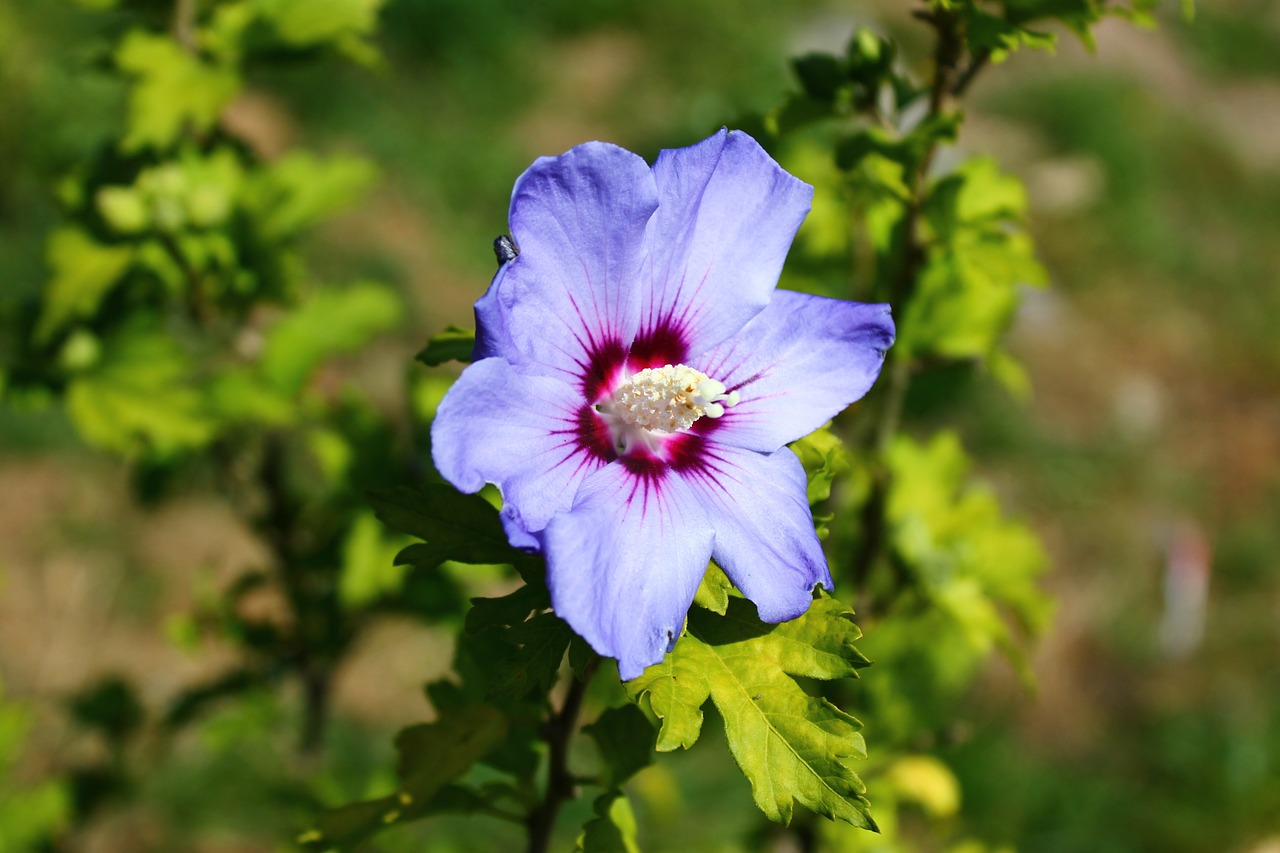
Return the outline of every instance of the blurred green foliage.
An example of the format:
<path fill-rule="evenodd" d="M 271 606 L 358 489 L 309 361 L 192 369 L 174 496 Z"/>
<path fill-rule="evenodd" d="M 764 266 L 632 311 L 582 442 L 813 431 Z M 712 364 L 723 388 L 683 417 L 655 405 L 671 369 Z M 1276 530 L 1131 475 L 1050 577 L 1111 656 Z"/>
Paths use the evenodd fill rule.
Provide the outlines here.
<path fill-rule="evenodd" d="M 34 849 L 39 843 L 62 830 L 69 823 L 71 812 L 70 795 L 64 782 L 58 779 L 51 779 L 32 785 L 23 784 L 15 772 L 31 725 L 31 711 L 20 704 L 7 699 L 0 692 L 0 851 Z"/>

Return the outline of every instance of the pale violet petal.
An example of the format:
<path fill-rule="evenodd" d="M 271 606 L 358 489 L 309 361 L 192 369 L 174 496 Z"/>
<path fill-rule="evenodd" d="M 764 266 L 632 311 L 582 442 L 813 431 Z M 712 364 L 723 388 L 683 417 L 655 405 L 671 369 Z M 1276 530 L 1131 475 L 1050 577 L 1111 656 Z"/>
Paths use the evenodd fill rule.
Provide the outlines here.
<path fill-rule="evenodd" d="M 740 591 L 755 604 L 763 621 L 774 623 L 796 618 L 808 609 L 815 585 L 831 588 L 832 581 L 827 562 L 815 532 L 811 511 L 806 498 L 806 475 L 796 455 L 787 447 L 769 455 L 721 445 L 709 440 L 702 446 L 699 463 L 680 475 L 696 493 L 716 529 L 713 557 Z"/>
<path fill-rule="evenodd" d="M 548 584 L 554 610 L 601 655 L 617 658 L 622 680 L 638 677 L 645 668 L 660 661 L 681 632 L 684 620 L 710 559 L 714 537 L 710 521 L 692 489 L 678 477 L 660 469 L 636 472 L 618 462 L 600 469 L 584 481 L 571 510 L 554 517 L 545 530 Z"/>
<path fill-rule="evenodd" d="M 477 306 L 478 339 L 484 343 L 483 354 L 500 356 L 515 364 L 532 365 L 559 374 L 564 381 L 581 383 L 597 351 L 609 345 L 626 347 L 636 333 L 640 300 L 639 279 L 646 228 L 659 200 L 653 178 L 643 158 L 616 146 L 598 141 L 577 146 L 561 156 L 539 158 L 517 181 L 511 201 L 510 227 L 520 254 L 505 265 Z"/>
<path fill-rule="evenodd" d="M 575 429 L 584 403 L 574 388 L 554 378 L 522 374 L 501 359 L 491 358 L 469 365 L 442 401 L 432 427 L 432 455 L 437 469 L 445 479 L 463 492 L 476 492 L 488 482 L 499 486 L 508 508 L 503 517 L 513 543 L 519 547 L 532 547 L 527 538 L 512 535 L 512 522 L 529 534 L 543 529 L 553 514 L 569 507 L 583 478 L 604 464 L 581 443 Z"/>
<path fill-rule="evenodd" d="M 511 263 L 506 263 L 500 267 L 488 289 L 475 304 L 474 309 L 476 335 L 472 355 L 472 362 L 493 357 L 502 357 L 506 354 L 514 354 L 515 350 L 507 327 L 507 315 L 498 296 Z"/>
<path fill-rule="evenodd" d="M 813 431 L 869 391 L 880 372 L 885 353 L 894 340 L 894 325 L 887 305 L 857 303 L 779 290 L 770 304 L 736 336 L 690 364 L 739 394 L 739 402 L 717 420 L 700 426 L 718 442 L 769 453 Z"/>
<path fill-rule="evenodd" d="M 797 229 L 809 211 L 813 188 L 784 171 L 751 137 L 741 131 L 722 131 L 690 147 L 661 152 L 653 168 L 660 203 L 649 231 L 639 348 L 646 348 L 646 336 L 678 337 L 685 352 L 673 351 L 677 360 L 703 351 L 735 334 L 768 303 Z"/>

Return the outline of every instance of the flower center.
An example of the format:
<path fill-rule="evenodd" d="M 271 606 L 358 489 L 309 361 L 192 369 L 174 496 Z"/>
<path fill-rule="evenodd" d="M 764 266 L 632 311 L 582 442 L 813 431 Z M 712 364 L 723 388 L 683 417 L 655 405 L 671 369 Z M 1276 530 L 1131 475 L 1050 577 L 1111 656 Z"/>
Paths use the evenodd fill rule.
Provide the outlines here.
<path fill-rule="evenodd" d="M 701 417 L 720 418 L 726 407 L 731 407 L 740 402 L 738 392 L 727 393 L 725 385 L 688 366 L 668 364 L 662 367 L 642 370 L 617 386 L 611 398 L 597 405 L 596 409 L 610 426 L 617 452 L 625 454 L 639 442 L 652 451 L 660 441 L 660 437 L 687 430 Z"/>

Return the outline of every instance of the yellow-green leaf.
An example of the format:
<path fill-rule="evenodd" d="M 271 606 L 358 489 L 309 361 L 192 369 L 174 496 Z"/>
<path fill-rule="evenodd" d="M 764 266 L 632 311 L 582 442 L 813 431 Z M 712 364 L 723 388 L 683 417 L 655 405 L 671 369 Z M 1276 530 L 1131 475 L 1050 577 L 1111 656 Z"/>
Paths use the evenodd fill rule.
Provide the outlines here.
<path fill-rule="evenodd" d="M 171 37 L 135 30 L 125 37 L 116 54 L 116 61 L 121 70 L 137 78 L 130 96 L 127 133 L 121 143 L 121 150 L 131 153 L 147 147 L 163 149 L 173 145 L 187 126 L 198 132 L 205 132 L 212 127 L 225 107 L 240 88 L 240 79 L 233 69 L 207 63 L 190 53 Z"/>
<path fill-rule="evenodd" d="M 866 755 L 859 722 L 829 702 L 806 692 L 793 676 L 831 678 L 850 675 L 867 661 L 851 647 L 858 634 L 846 608 L 830 599 L 820 597 L 803 617 L 777 626 L 762 624 L 748 601 L 732 598 L 724 618 L 700 609 L 691 610 L 687 629 L 667 658 L 625 686 L 633 701 L 642 702 L 662 722 L 656 749 L 663 752 L 693 744 L 700 731 L 703 704 L 711 698 L 724 721 L 730 750 L 752 787 L 755 803 L 770 820 L 789 824 L 796 802 L 821 815 L 874 829 L 863 784 L 849 763 Z"/>
<path fill-rule="evenodd" d="M 53 273 L 46 286 L 41 315 L 36 325 L 35 338 L 38 343 L 46 342 L 73 321 L 92 316 L 105 297 L 121 278 L 133 260 L 134 250 L 129 246 L 115 246 L 99 243 L 79 228 L 68 226 L 57 229 L 50 234 L 47 247 L 47 259 Z"/>

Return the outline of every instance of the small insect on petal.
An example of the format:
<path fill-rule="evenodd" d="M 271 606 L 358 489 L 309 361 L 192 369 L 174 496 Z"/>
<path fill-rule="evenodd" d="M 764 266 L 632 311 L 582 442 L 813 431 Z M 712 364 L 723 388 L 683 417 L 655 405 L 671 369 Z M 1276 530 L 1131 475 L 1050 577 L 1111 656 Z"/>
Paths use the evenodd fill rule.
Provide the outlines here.
<path fill-rule="evenodd" d="M 493 249 L 499 268 L 513 260 L 518 256 L 519 250 L 512 238 L 506 235 L 501 235 L 496 237 L 493 243 Z"/>

